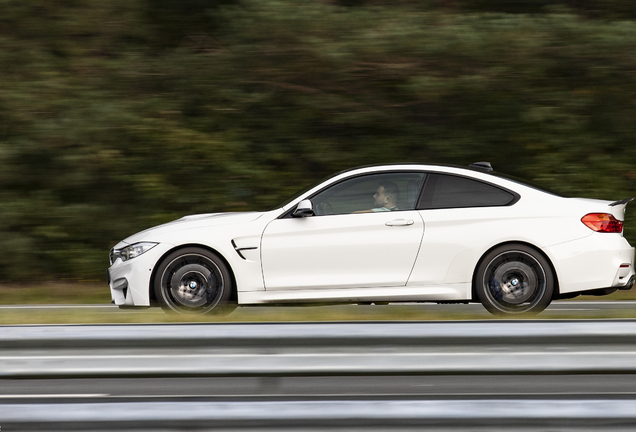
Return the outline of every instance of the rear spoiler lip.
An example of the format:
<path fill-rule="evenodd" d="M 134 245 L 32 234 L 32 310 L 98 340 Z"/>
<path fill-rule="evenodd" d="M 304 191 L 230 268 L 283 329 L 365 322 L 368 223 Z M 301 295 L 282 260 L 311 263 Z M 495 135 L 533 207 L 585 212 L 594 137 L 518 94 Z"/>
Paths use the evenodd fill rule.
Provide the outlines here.
<path fill-rule="evenodd" d="M 632 198 L 628 198 L 614 202 L 608 205 L 611 207 L 612 206 L 621 205 L 625 205 L 635 199 L 633 198 L 635 197 L 630 197 Z"/>

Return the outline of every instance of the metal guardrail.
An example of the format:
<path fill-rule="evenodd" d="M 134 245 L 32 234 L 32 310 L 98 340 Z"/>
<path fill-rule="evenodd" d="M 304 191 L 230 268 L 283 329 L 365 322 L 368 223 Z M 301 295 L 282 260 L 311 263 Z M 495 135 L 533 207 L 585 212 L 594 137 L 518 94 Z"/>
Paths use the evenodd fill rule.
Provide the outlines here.
<path fill-rule="evenodd" d="M 558 323 L 537 321 L 478 321 L 474 322 L 415 323 L 411 322 L 351 323 L 122 325 L 60 326 L 4 326 L 0 332 L 0 376 L 17 378 L 63 376 L 198 376 L 381 374 L 486 373 L 535 373 L 636 372 L 636 321 L 575 321 Z"/>
<path fill-rule="evenodd" d="M 575 320 L 571 321 L 515 320 L 486 320 L 488 321 L 406 322 L 394 322 L 274 323 L 130 324 L 86 325 L 28 325 L 0 326 L 0 347 L 4 348 L 49 346 L 53 347 L 126 346 L 163 346 L 168 343 L 178 346 L 222 343 L 228 345 L 263 342 L 269 345 L 274 341 L 284 344 L 313 344 L 324 341 L 349 345 L 352 340 L 364 343 L 380 341 L 393 342 L 427 342 L 446 344 L 458 341 L 467 341 L 481 344 L 502 341 L 508 343 L 534 341 L 543 343 L 556 341 L 566 343 L 583 341 L 588 342 L 622 341 L 633 342 L 636 335 L 636 320 Z"/>
<path fill-rule="evenodd" d="M 587 373 L 636 373 L 636 321 L 496 321 L 468 322 L 295 323 L 289 324 L 229 324 L 6 326 L 0 327 L 0 378 L 122 377 L 167 376 L 255 376 L 408 374 Z M 0 404 L 0 426 L 7 430 L 106 430 L 178 430 L 185 428 L 277 429 L 302 427 L 307 430 L 326 430 L 351 426 L 371 431 L 430 425 L 468 430 L 485 426 L 490 430 L 513 430 L 518 426 L 603 428 L 620 427 L 632 428 L 636 423 L 636 400 L 490 400 L 425 400 L 216 402 L 196 401 L 155 402 L 15 403 Z"/>
<path fill-rule="evenodd" d="M 636 422 L 636 400 L 597 400 L 578 401 L 556 400 L 493 400 L 419 401 L 351 401 L 323 402 L 317 401 L 279 402 L 161 402 L 66 404 L 22 404 L 0 405 L 3 430 L 140 430 L 218 430 L 225 428 L 232 430 L 279 430 L 286 429 L 309 431 L 336 429 L 342 432 L 345 427 L 354 427 L 353 431 L 395 431 L 405 427 L 412 431 L 414 426 L 426 426 L 429 431 L 436 426 L 448 430 L 474 431 L 515 430 L 562 430 L 609 431 L 618 429 L 622 431 L 632 430 Z"/>

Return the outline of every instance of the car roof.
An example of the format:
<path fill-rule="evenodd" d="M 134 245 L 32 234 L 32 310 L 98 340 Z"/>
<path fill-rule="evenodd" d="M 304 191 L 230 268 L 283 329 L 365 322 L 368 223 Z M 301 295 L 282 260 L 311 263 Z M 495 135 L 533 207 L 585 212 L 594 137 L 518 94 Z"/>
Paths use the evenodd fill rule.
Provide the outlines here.
<path fill-rule="evenodd" d="M 407 162 L 403 163 L 375 164 L 356 167 L 345 170 L 327 178 L 323 179 L 323 182 L 340 175 L 349 173 L 358 170 L 364 170 L 360 172 L 371 172 L 375 170 L 386 170 L 410 168 L 420 171 L 426 171 L 443 172 L 448 174 L 465 175 L 504 186 L 511 187 L 520 186 L 541 192 L 556 196 L 560 196 L 559 194 L 536 184 L 530 181 L 516 177 L 506 173 L 495 171 L 489 162 L 478 162 L 465 166 L 451 164 L 421 163 Z M 503 179 L 503 182 L 498 181 Z"/>

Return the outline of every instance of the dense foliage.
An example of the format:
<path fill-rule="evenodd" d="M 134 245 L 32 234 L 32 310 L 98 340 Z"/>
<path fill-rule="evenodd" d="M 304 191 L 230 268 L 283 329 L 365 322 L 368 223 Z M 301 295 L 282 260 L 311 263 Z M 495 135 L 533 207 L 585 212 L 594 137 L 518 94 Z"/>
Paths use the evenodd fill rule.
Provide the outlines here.
<path fill-rule="evenodd" d="M 0 280 L 79 278 L 104 278 L 108 249 L 124 237 L 146 227 L 192 213 L 267 208 L 297 190 L 337 170 L 370 163 L 411 161 L 465 164 L 487 159 L 500 171 L 523 177 L 568 195 L 615 199 L 635 195 L 636 153 L 636 11 L 631 0 L 499 0 L 411 1 L 365 0 L 317 1 L 267 0 L 5 0 L 0 3 L 0 168 Z M 636 245 L 636 225 L 628 215 L 627 237 Z"/>

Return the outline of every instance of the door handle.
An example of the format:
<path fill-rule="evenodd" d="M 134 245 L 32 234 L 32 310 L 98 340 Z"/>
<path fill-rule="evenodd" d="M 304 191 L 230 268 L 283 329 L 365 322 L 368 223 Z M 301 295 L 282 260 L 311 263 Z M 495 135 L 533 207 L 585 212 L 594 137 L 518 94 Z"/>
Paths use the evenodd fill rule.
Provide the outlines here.
<path fill-rule="evenodd" d="M 408 219 L 397 219 L 385 223 L 386 226 L 406 226 L 413 225 L 415 221 Z"/>

